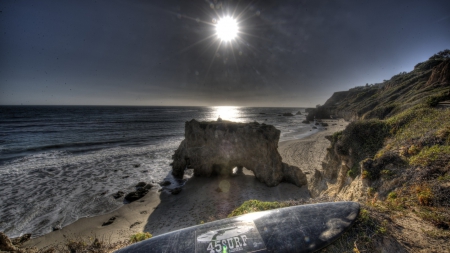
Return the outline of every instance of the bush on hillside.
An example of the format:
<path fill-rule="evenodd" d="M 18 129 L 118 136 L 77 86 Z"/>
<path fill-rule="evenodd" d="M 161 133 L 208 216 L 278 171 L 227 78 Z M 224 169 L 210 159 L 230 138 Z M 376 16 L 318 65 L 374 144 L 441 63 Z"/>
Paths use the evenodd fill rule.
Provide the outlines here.
<path fill-rule="evenodd" d="M 378 150 L 382 148 L 384 140 L 389 134 L 389 130 L 388 126 L 384 121 L 378 120 L 368 120 L 366 121 L 358 121 L 350 123 L 340 136 L 335 136 L 340 139 L 336 143 L 335 148 L 337 153 L 341 155 L 349 155 L 356 159 L 354 160 L 359 162 L 359 161 L 365 158 L 372 158 Z"/>

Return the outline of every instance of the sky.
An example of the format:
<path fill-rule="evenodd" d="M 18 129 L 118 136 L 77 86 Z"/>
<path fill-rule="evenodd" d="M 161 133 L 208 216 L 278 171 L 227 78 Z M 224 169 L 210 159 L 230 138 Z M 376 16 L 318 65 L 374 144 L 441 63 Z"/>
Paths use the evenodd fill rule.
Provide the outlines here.
<path fill-rule="evenodd" d="M 0 2 L 0 105 L 122 105 L 159 106 L 223 106 L 309 107 L 324 103 L 335 91 L 347 90 L 356 86 L 381 82 L 400 72 L 413 70 L 414 65 L 427 59 L 439 51 L 450 48 L 450 0 L 405 1 L 381 0 L 376 1 L 344 0 L 323 1 L 313 0 L 244 0 L 240 1 L 212 0 L 162 0 L 158 1 L 126 0 L 28 0 L 20 1 L 6 0 Z M 237 20 L 238 36 L 230 41 L 222 41 L 217 34 L 216 26 L 224 16 Z"/>

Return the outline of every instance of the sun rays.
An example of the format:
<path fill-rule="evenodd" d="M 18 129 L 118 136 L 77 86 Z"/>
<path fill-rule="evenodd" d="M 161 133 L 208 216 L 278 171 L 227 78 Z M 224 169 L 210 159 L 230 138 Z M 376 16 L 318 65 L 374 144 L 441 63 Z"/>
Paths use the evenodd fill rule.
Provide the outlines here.
<path fill-rule="evenodd" d="M 216 1 L 205 4 L 208 6 L 199 6 L 199 8 L 204 10 L 209 20 L 203 20 L 197 17 L 192 17 L 177 13 L 173 13 L 180 19 L 186 19 L 187 22 L 195 22 L 201 25 L 208 25 L 212 29 L 207 29 L 207 34 L 202 38 L 192 43 L 178 52 L 184 53 L 200 45 L 209 44 L 204 52 L 214 45 L 215 50 L 209 52 L 214 52 L 211 56 L 207 70 L 203 77 L 203 83 L 204 85 L 212 67 L 220 57 L 224 65 L 230 60 L 234 60 L 234 64 L 239 78 L 240 74 L 238 65 L 239 57 L 243 55 L 243 51 L 246 50 L 252 53 L 252 46 L 246 41 L 245 36 L 266 40 L 266 39 L 248 32 L 248 26 L 244 22 L 261 15 L 261 11 L 253 9 L 250 3 L 239 11 L 239 2 L 233 7 Z"/>

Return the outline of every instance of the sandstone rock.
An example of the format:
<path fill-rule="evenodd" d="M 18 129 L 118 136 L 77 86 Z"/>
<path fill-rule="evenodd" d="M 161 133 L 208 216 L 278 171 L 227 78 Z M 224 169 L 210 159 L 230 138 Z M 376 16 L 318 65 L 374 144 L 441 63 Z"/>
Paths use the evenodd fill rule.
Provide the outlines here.
<path fill-rule="evenodd" d="M 21 236 L 16 238 L 11 238 L 11 241 L 13 245 L 19 245 L 29 240 L 30 240 L 31 236 L 31 234 L 25 234 Z"/>
<path fill-rule="evenodd" d="M 183 140 L 173 156 L 174 161 L 172 174 L 177 178 L 182 178 L 187 167 L 193 168 L 195 176 L 228 175 L 232 175 L 232 169 L 235 167 L 245 167 L 253 172 L 257 179 L 269 186 L 275 186 L 284 180 L 300 185 L 306 183 L 303 179 L 301 169 L 296 170 L 288 166 L 283 164 L 277 149 L 280 135 L 280 131 L 270 125 L 255 123 L 237 123 L 228 121 L 216 122 L 199 122 L 194 120 L 185 123 L 185 140 Z"/>
<path fill-rule="evenodd" d="M 11 239 L 7 237 L 4 233 L 0 232 L 0 250 L 3 251 L 23 252 L 25 252 L 25 251 L 20 249 L 12 244 Z"/>
<path fill-rule="evenodd" d="M 287 182 L 292 183 L 300 187 L 300 186 L 308 184 L 307 183 L 307 178 L 305 174 L 299 168 L 295 166 L 291 166 L 285 163 L 283 163 L 283 168 L 284 180 Z"/>

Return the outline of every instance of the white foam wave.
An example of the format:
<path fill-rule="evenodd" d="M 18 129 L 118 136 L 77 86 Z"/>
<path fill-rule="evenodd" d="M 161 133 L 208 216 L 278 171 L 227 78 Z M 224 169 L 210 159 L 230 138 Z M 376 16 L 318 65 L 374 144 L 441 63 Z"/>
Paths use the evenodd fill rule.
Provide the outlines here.
<path fill-rule="evenodd" d="M 13 237 L 26 233 L 31 233 L 36 236 L 50 232 L 55 225 L 65 226 L 82 217 L 93 216 L 109 212 L 124 204 L 110 196 L 119 190 L 130 192 L 138 181 L 150 182 L 163 180 L 169 173 L 172 153 L 181 140 L 173 138 L 162 145 L 155 145 L 143 147 L 117 147 L 81 154 L 72 154 L 60 151 L 42 153 L 28 156 L 12 161 L 0 167 L 0 223 L 0 230 Z"/>

